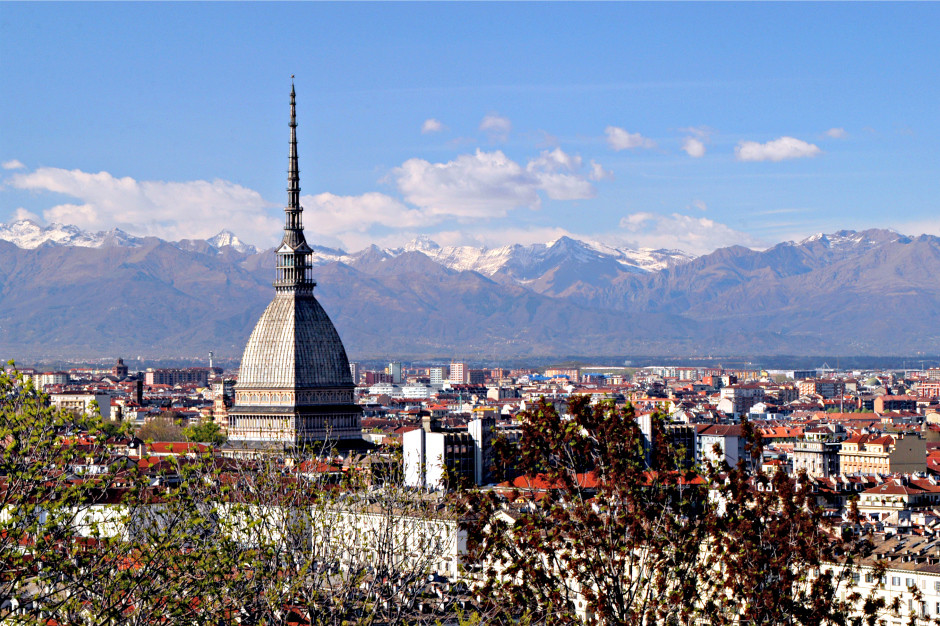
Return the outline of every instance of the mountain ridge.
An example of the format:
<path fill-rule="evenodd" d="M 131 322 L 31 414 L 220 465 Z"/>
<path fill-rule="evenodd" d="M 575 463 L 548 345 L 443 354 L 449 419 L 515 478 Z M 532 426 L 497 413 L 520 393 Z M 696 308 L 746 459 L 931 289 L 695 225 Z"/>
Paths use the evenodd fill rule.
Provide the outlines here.
<path fill-rule="evenodd" d="M 316 246 L 318 296 L 339 329 L 351 358 L 453 356 L 486 358 L 568 355 L 761 353 L 770 354 L 908 354 L 940 351 L 940 238 L 929 235 L 912 236 L 876 229 L 822 234 L 757 250 L 732 246 L 651 271 L 623 264 L 616 254 L 568 237 L 533 246 L 506 246 L 482 265 L 476 261 L 488 252 L 480 249 L 449 263 L 440 260 L 455 255 L 426 238 L 393 250 L 372 246 L 355 253 Z M 273 295 L 274 253 L 236 245 L 240 241 L 229 232 L 208 240 L 169 242 L 153 237 L 122 238 L 103 233 L 96 239 L 75 229 L 58 228 L 53 240 L 37 242 L 36 227 L 27 227 L 29 248 L 0 239 L 0 357 L 144 354 L 161 357 L 214 351 L 220 356 L 239 357 L 253 325 Z M 11 230 L 0 224 L 0 235 Z"/>

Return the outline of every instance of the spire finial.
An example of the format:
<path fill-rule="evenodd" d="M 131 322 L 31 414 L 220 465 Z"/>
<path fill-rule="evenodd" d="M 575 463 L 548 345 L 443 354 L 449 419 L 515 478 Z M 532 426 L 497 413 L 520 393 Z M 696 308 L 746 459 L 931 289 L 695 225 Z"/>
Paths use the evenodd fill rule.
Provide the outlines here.
<path fill-rule="evenodd" d="M 297 128 L 296 115 L 295 90 L 292 76 L 292 86 L 290 100 L 290 142 L 289 161 L 288 184 L 288 209 L 300 210 L 299 195 L 300 191 L 297 149 L 296 126 Z"/>

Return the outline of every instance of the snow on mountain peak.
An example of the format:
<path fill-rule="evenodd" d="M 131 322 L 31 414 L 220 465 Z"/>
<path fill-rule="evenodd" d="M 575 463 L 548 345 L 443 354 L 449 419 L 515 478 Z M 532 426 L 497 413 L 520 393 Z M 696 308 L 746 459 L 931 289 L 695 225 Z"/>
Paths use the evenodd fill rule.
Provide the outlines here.
<path fill-rule="evenodd" d="M 627 270 L 645 273 L 659 270 L 690 260 L 692 256 L 676 250 L 661 250 L 622 248 L 594 241 L 585 241 L 564 236 L 547 243 L 530 245 L 510 244 L 495 248 L 468 246 L 441 246 L 423 234 L 401 248 L 380 249 L 374 246 L 371 253 L 394 257 L 406 252 L 419 252 L 444 266 L 457 271 L 474 271 L 487 276 L 492 276 L 510 264 L 521 266 L 533 266 L 554 258 L 552 263 L 585 262 L 606 258 L 614 260 Z M 21 248 L 34 249 L 44 244 L 98 248 L 107 245 L 137 247 L 141 240 L 118 229 L 94 233 L 90 233 L 72 225 L 54 224 L 43 226 L 30 220 L 20 220 L 9 224 L 0 224 L 0 240 L 6 240 Z M 246 255 L 258 252 L 255 247 L 242 241 L 230 231 L 224 230 L 205 241 L 216 249 L 230 247 Z M 334 249 L 315 247 L 312 260 L 315 265 L 333 262 L 351 263 L 366 251 L 353 254 Z"/>
<path fill-rule="evenodd" d="M 242 242 L 235 234 L 228 230 L 222 230 L 216 235 L 206 240 L 211 245 L 216 248 L 220 248 L 229 246 L 241 253 L 254 254 L 257 250 L 255 246 Z"/>
<path fill-rule="evenodd" d="M 53 223 L 47 226 L 43 226 L 31 220 L 26 219 L 6 224 L 0 224 L 0 240 L 6 240 L 23 249 L 34 249 L 44 244 L 97 248 L 107 244 L 133 247 L 139 245 L 138 238 L 116 228 L 109 231 L 89 232 L 72 225 Z"/>
<path fill-rule="evenodd" d="M 426 235 L 420 235 L 404 246 L 402 251 L 409 252 L 413 251 L 426 252 L 430 252 L 440 250 L 440 245 L 433 241 Z"/>
<path fill-rule="evenodd" d="M 818 233 L 799 241 L 796 245 L 805 245 L 815 242 L 819 242 L 827 248 L 845 253 L 849 251 L 862 252 L 904 238 L 904 235 L 892 230 L 878 229 L 872 229 L 864 231 L 842 230 L 830 234 Z"/>
<path fill-rule="evenodd" d="M 457 271 L 474 271 L 487 276 L 492 276 L 510 264 L 525 266 L 542 263 L 550 257 L 562 262 L 573 261 L 589 262 L 601 258 L 612 258 L 626 269 L 643 273 L 660 270 L 692 259 L 692 256 L 676 250 L 663 250 L 619 248 L 593 241 L 584 241 L 565 236 L 543 244 L 522 245 L 514 244 L 494 248 L 469 246 L 441 246 L 423 235 L 399 249 L 385 249 L 385 253 L 393 256 L 410 251 L 419 251 L 444 266 Z"/>

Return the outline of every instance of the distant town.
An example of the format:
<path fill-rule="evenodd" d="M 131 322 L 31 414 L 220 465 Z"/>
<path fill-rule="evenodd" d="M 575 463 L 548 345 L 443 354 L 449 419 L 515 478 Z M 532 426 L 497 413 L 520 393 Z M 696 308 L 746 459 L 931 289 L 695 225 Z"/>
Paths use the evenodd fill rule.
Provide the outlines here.
<path fill-rule="evenodd" d="M 362 438 L 382 449 L 403 445 L 406 462 L 436 439 L 435 450 L 465 440 L 466 457 L 449 460 L 482 483 L 480 461 L 487 453 L 473 423 L 490 422 L 498 433 L 516 428 L 516 416 L 544 397 L 564 413 L 570 400 L 584 395 L 593 404 L 604 401 L 620 406 L 631 402 L 640 417 L 658 410 L 668 417 L 670 430 L 682 431 L 689 445 L 689 463 L 705 461 L 718 443 L 731 467 L 744 455 L 739 423 L 746 418 L 758 426 L 764 442 L 764 468 L 793 475 L 803 470 L 819 484 L 821 495 L 844 491 L 881 493 L 887 476 L 896 475 L 892 489 L 906 496 L 889 504 L 863 501 L 862 513 L 878 527 L 940 524 L 929 510 L 940 496 L 933 474 L 940 474 L 940 368 L 899 371 L 776 371 L 656 366 L 640 368 L 601 367 L 518 369 L 471 369 L 466 363 L 454 362 L 447 366 L 416 367 L 393 361 L 381 370 L 365 370 L 356 363 L 349 363 L 358 405 L 362 407 Z M 211 422 L 227 433 L 237 374 L 218 367 L 155 369 L 132 373 L 120 358 L 110 369 L 77 368 L 49 372 L 20 367 L 18 371 L 32 378 L 58 408 L 88 413 L 96 406 L 104 419 L 140 427 L 169 414 L 181 427 Z M 443 489 L 441 465 L 429 454 L 415 461 L 426 468 L 424 474 L 409 473 L 413 485 Z M 826 501 L 835 515 L 844 503 L 837 496 Z"/>
<path fill-rule="evenodd" d="M 433 366 L 414 366 L 392 361 L 383 369 L 365 369 L 355 362 L 349 364 L 357 404 L 362 408 L 362 437 L 376 446 L 402 445 L 412 431 L 463 434 L 474 420 L 492 420 L 497 431 L 514 428 L 514 418 L 544 397 L 563 412 L 571 398 L 587 396 L 593 405 L 606 400 L 620 406 L 630 402 L 641 416 L 658 410 L 668 417 L 671 428 L 686 428 L 694 444 L 689 461 L 698 462 L 710 453 L 712 443 L 720 443 L 731 466 L 739 459 L 739 423 L 745 418 L 759 426 L 764 444 L 764 463 L 792 475 L 804 469 L 810 477 L 832 482 L 851 476 L 856 484 L 867 484 L 860 476 L 879 483 L 876 476 L 900 473 L 913 476 L 940 469 L 940 368 L 880 371 L 795 370 L 779 371 L 659 366 L 636 368 L 595 366 L 503 369 L 474 369 L 462 362 Z M 120 358 L 112 367 L 47 371 L 19 366 L 19 372 L 32 378 L 36 388 L 47 392 L 54 407 L 89 413 L 95 405 L 103 419 L 141 427 L 168 414 L 182 426 L 212 422 L 225 434 L 229 425 L 228 409 L 233 406 L 237 374 L 218 367 L 164 368 L 131 372 Z M 872 521 L 881 521 L 889 516 L 870 511 Z"/>

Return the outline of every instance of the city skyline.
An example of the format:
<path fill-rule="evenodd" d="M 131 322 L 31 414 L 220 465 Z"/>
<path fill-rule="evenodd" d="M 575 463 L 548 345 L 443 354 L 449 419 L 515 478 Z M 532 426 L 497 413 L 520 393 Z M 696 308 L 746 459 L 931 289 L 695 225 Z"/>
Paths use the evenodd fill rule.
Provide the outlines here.
<path fill-rule="evenodd" d="M 843 228 L 891 228 L 906 234 L 938 233 L 935 145 L 940 136 L 932 106 L 940 90 L 930 65 L 940 48 L 934 37 L 940 11 L 936 5 L 702 4 L 38 4 L 6 3 L 1 27 L 2 81 L 13 96 L 0 102 L 0 223 L 24 217 L 168 238 L 209 237 L 225 227 L 252 244 L 270 246 L 279 238 L 286 173 L 273 168 L 285 150 L 277 102 L 294 73 L 304 117 L 298 129 L 306 224 L 311 243 L 357 249 L 371 243 L 396 246 L 423 234 L 444 245 L 544 242 L 565 235 L 617 245 L 678 248 L 697 255 L 734 243 L 756 248 Z"/>

